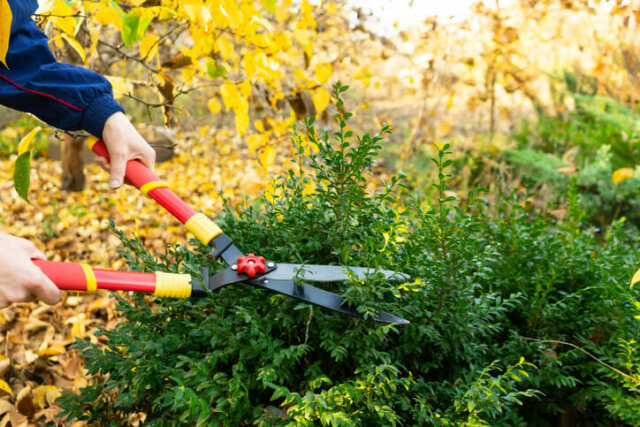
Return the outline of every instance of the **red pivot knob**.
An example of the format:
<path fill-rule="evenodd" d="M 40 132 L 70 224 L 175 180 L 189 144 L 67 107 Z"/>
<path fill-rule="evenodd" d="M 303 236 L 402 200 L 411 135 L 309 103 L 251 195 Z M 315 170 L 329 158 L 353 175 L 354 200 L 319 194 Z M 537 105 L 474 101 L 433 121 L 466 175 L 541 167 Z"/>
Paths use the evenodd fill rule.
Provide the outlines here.
<path fill-rule="evenodd" d="M 252 253 L 245 256 L 238 257 L 237 262 L 237 273 L 244 273 L 252 278 L 258 273 L 266 273 L 266 262 L 264 257 L 260 256 L 256 256 Z"/>

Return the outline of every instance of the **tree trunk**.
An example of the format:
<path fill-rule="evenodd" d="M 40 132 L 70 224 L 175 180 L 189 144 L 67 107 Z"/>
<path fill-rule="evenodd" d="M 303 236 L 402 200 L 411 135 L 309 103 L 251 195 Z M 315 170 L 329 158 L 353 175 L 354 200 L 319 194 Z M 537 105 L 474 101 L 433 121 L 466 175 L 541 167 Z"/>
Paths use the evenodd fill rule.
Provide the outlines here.
<path fill-rule="evenodd" d="M 85 179 L 83 169 L 84 164 L 82 154 L 84 137 L 73 137 L 65 133 L 61 143 L 61 155 L 62 167 L 61 188 L 65 191 L 80 191 L 84 189 Z M 59 61 L 79 66 L 83 66 L 83 61 L 77 52 L 69 47 L 66 43 L 62 48 L 54 49 L 55 55 Z M 86 33 L 80 32 L 78 40 L 80 44 L 86 47 L 91 43 Z"/>
<path fill-rule="evenodd" d="M 69 191 L 80 191 L 84 189 L 85 179 L 83 168 L 83 161 L 82 154 L 84 137 L 74 137 L 68 134 L 64 134 L 61 145 L 62 175 L 62 190 Z"/>

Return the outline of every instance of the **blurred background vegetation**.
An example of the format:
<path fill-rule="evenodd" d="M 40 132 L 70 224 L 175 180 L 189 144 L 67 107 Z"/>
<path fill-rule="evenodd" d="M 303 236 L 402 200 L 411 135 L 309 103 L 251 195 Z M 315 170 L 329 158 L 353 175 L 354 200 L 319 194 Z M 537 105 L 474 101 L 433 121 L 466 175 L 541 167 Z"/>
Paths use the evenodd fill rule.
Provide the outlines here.
<path fill-rule="evenodd" d="M 404 333 L 349 324 L 315 315 L 326 331 L 350 330 L 349 339 L 369 333 L 351 361 L 363 369 L 353 374 L 326 366 L 327 386 L 319 375 L 293 386 L 305 353 L 322 366 L 345 362 L 341 355 L 321 356 L 338 338 L 320 337 L 300 354 L 287 347 L 301 344 L 290 338 L 275 343 L 289 362 L 276 367 L 255 356 L 256 369 L 237 372 L 229 368 L 212 393 L 234 397 L 219 407 L 229 416 L 223 422 L 357 424 L 513 425 L 526 422 L 532 425 L 638 425 L 637 295 L 628 286 L 637 264 L 640 193 L 640 3 L 635 0 L 511 0 L 430 2 L 406 1 L 211 0 L 205 1 L 145 0 L 100 1 L 44 0 L 35 16 L 60 60 L 86 66 L 108 77 L 118 98 L 143 135 L 162 153 L 159 174 L 194 207 L 222 220 L 236 239 L 282 257 L 317 262 L 348 261 L 357 247 L 384 243 L 385 250 L 374 257 L 377 266 L 394 261 L 426 285 L 415 299 L 401 292 L 406 313 L 417 325 Z M 2 109 L 0 115 L 0 222 L 1 230 L 35 240 L 51 259 L 88 262 L 97 267 L 126 268 L 119 246 L 130 248 L 126 258 L 129 268 L 174 268 L 205 261 L 179 247 L 166 265 L 139 250 L 160 251 L 185 239 L 178 222 L 131 188 L 110 192 L 104 175 L 81 150 L 82 132 L 66 135 L 18 112 Z M 13 369 L 5 378 L 16 393 L 5 399 L 18 408 L 1 414 L 57 422 L 54 402 L 20 390 L 51 385 L 57 390 L 76 390 L 88 384 L 73 339 L 87 339 L 81 346 L 92 367 L 91 392 L 75 401 L 66 394 L 65 409 L 72 417 L 119 423 L 161 419 L 159 407 L 184 420 L 219 420 L 210 411 L 185 407 L 161 394 L 145 401 L 113 399 L 101 384 L 107 368 L 119 370 L 107 384 L 121 389 L 135 379 L 142 388 L 166 374 L 160 367 L 143 378 L 128 378 L 136 357 L 105 361 L 100 350 L 110 339 L 145 353 L 145 344 L 123 338 L 147 326 L 137 310 L 152 310 L 141 302 L 116 304 L 104 296 L 71 297 L 49 312 L 33 304 L 4 309 L 4 328 L 24 340 L 4 338 Z M 313 115 L 318 132 L 332 129 L 336 108 L 354 112 L 346 123 L 357 135 L 377 133 L 386 123 L 391 129 L 372 156 L 363 191 L 379 189 L 401 175 L 398 193 L 380 200 L 382 212 L 364 197 L 357 227 L 330 253 L 308 249 L 327 243 L 311 239 L 306 247 L 291 248 L 286 242 L 304 242 L 302 231 L 330 219 L 320 208 L 328 203 L 311 188 L 292 188 L 283 177 L 311 144 L 307 132 L 291 145 L 292 126 Z M 287 316 L 286 304 L 274 302 L 274 312 L 264 313 L 251 294 L 242 294 L 251 322 L 231 326 L 267 341 L 283 330 L 280 317 L 303 329 L 311 322 L 306 311 Z M 37 126 L 45 127 L 31 139 L 31 206 L 12 189 L 12 170 L 18 145 Z M 198 309 L 161 303 L 161 314 L 222 310 L 214 303 Z M 350 86 L 340 107 L 331 102 L 331 86 L 338 81 Z M 69 161 L 77 171 L 85 163 L 86 185 L 69 185 Z M 202 337 L 180 337 L 199 341 L 192 360 L 212 358 Z M 110 336 L 92 337 L 97 326 L 115 329 L 122 316 L 129 322 Z M 343 400 L 362 389 L 377 391 L 346 406 Z M 56 317 L 55 331 L 27 326 Z M 311 214 L 293 200 L 306 197 L 316 207 Z M 99 395 L 107 402 L 90 414 L 85 411 Z M 44 363 L 52 377 L 33 373 L 35 363 Z M 203 325 L 191 320 L 166 327 L 197 328 Z M 18 404 L 27 397 L 37 403 L 31 413 Z M 366 367 L 370 352 L 378 352 L 376 369 Z M 176 376 L 190 391 L 186 368 Z M 113 218 L 120 234 L 111 232 L 105 218 Z M 410 391 L 390 394 L 383 383 Z M 208 320 L 223 333 L 230 325 Z M 245 395 L 236 385 L 245 381 L 249 384 Z M 291 221 L 281 221 L 276 213 L 286 212 Z M 268 202 L 283 196 L 276 210 Z M 624 373 L 616 373 L 584 352 Z M 272 355 L 256 346 L 254 354 Z M 376 226 L 362 223 L 376 217 Z M 234 305 L 226 296 L 220 304 Z"/>

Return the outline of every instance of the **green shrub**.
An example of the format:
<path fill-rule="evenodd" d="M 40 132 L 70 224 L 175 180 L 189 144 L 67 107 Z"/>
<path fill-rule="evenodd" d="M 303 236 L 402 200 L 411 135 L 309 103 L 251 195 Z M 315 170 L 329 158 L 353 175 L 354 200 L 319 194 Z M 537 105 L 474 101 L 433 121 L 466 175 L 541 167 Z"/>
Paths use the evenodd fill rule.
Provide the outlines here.
<path fill-rule="evenodd" d="M 636 171 L 633 177 L 618 184 L 612 182 L 613 172 L 620 168 L 633 167 L 640 162 L 640 130 L 638 113 L 612 99 L 595 95 L 597 80 L 583 76 L 579 77 L 567 71 L 562 76 L 551 79 L 554 97 L 554 113 L 539 110 L 535 121 L 525 120 L 514 135 L 518 147 L 504 151 L 501 157 L 525 183 L 540 189 L 543 185 L 549 187 L 546 194 L 553 203 L 562 203 L 562 194 L 572 177 L 564 174 L 562 169 L 575 165 L 579 192 L 582 206 L 591 222 L 604 229 L 617 219 L 625 217 L 636 225 L 640 225 L 640 217 L 637 209 L 640 205 L 640 177 Z"/>
<path fill-rule="evenodd" d="M 637 370 L 635 353 L 628 359 L 614 359 L 622 339 L 630 343 L 639 328 L 633 296 L 626 283 L 638 255 L 622 222 L 614 224 L 600 243 L 594 232 L 585 227 L 575 184 L 566 189 L 569 217 L 561 223 L 523 207 L 524 194 L 501 190 L 489 204 L 486 192 L 478 189 L 463 199 L 451 193 L 449 146 L 438 148 L 434 166 L 438 180 L 421 194 L 408 194 L 399 175 L 382 188 L 367 188 L 387 126 L 378 135 L 353 137 L 340 95 L 347 88 L 337 85 L 334 91 L 336 131 L 317 132 L 311 119 L 306 121 L 303 132 L 293 132 L 296 165 L 275 179 L 274 192 L 223 215 L 219 222 L 239 247 L 282 262 L 337 263 L 396 269 L 412 276 L 407 283 L 393 284 L 374 274 L 362 281 L 326 285 L 329 290 L 341 294 L 358 306 L 366 319 L 347 317 L 247 286 L 231 286 L 200 300 L 178 301 L 168 299 L 118 298 L 118 309 L 124 321 L 111 330 L 98 332 L 109 344 L 104 348 L 85 341 L 77 342 L 93 380 L 80 394 L 65 393 L 59 401 L 66 417 L 95 423 L 123 425 L 142 411 L 150 425 L 196 424 L 321 425 L 508 425 L 553 423 L 564 410 L 607 423 L 640 421 L 631 405 L 636 389 L 579 349 L 540 340 L 561 340 L 584 347 L 617 368 Z M 216 269 L 225 267 L 210 261 L 203 246 L 176 246 L 159 256 L 148 253 L 137 238 L 116 231 L 123 244 L 122 252 L 131 269 L 197 272 L 200 264 Z M 377 324 L 367 318 L 376 308 L 395 313 L 413 322 L 405 327 Z"/>
<path fill-rule="evenodd" d="M 21 115 L 19 119 L 4 128 L 0 126 L 0 158 L 6 158 L 18 152 L 18 145 L 22 137 L 26 136 L 27 133 L 38 126 L 42 126 L 42 122 L 33 117 Z M 35 135 L 29 146 L 32 153 L 33 157 L 40 157 L 46 155 L 48 151 L 48 139 L 44 131 Z M 9 130 L 12 132 L 5 132 Z"/>

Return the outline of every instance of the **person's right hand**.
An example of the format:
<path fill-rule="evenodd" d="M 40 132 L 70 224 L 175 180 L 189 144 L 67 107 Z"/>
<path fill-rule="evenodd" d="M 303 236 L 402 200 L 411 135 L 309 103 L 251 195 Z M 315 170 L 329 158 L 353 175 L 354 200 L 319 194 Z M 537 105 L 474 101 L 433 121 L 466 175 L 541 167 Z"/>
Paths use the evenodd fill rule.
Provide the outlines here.
<path fill-rule="evenodd" d="M 5 307 L 15 302 L 23 302 L 30 301 L 35 298 L 41 300 L 50 305 L 57 303 L 60 299 L 60 291 L 50 279 L 33 263 L 30 259 L 45 259 L 44 254 L 35 247 L 30 241 L 0 232 L 0 307 Z"/>

